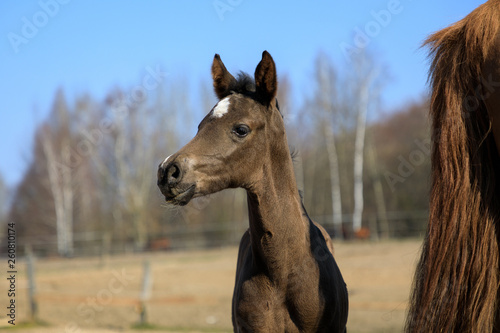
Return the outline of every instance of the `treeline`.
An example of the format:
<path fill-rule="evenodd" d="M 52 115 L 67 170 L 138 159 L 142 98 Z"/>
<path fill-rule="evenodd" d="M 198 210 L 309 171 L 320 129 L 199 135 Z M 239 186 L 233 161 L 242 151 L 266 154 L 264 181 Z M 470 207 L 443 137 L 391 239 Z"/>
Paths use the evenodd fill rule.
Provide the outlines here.
<path fill-rule="evenodd" d="M 247 224 L 245 194 L 243 190 L 231 190 L 195 200 L 185 207 L 168 207 L 156 187 L 156 167 L 165 157 L 177 150 L 195 134 L 198 123 L 215 103 L 210 82 L 203 83 L 198 97 L 188 95 L 190 81 L 149 77 L 147 72 L 141 84 L 128 90 L 114 89 L 101 102 L 86 94 L 69 101 L 62 88 L 56 92 L 49 116 L 36 129 L 31 160 L 23 179 L 14 191 L 5 221 L 16 221 L 20 251 L 30 248 L 42 255 L 60 255 L 101 254 L 159 248 L 220 245 L 237 242 Z M 299 151 L 295 161 L 297 178 L 309 214 L 338 237 L 368 236 L 377 237 L 416 236 L 425 228 L 429 179 L 430 154 L 426 99 L 384 116 L 379 101 L 384 77 L 367 59 L 355 60 L 352 72 L 340 75 L 327 56 L 319 55 L 316 62 L 311 95 L 303 98 L 305 104 L 298 106 L 291 103 L 292 88 L 286 75 L 281 75 L 278 100 L 287 125 L 289 141 Z M 360 224 L 355 223 L 357 211 Z"/>

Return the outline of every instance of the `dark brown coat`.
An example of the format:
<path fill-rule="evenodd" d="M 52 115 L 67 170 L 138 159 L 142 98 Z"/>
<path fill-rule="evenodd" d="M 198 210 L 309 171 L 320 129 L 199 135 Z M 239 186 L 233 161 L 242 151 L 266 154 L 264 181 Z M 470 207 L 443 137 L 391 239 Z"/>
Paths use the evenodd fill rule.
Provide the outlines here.
<path fill-rule="evenodd" d="M 194 139 L 160 165 L 158 173 L 158 184 L 167 201 L 176 204 L 186 204 L 193 198 L 229 188 L 241 187 L 247 190 L 249 221 L 249 228 L 242 238 L 239 251 L 232 310 L 234 332 L 345 332 L 348 309 L 347 289 L 333 255 L 333 247 L 330 238 L 323 228 L 310 220 L 302 205 L 296 184 L 282 116 L 277 107 L 276 99 L 277 83 L 275 63 L 269 53 L 264 52 L 255 72 L 255 81 L 242 74 L 237 80 L 227 71 L 219 56 L 215 56 L 212 67 L 212 74 L 215 91 L 220 101 L 203 120 Z"/>

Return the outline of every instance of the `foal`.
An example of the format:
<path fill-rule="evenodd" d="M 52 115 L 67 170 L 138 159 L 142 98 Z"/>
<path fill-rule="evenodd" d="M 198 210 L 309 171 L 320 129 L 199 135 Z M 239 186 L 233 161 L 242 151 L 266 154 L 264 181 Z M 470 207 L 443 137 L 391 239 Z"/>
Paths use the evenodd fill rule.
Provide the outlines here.
<path fill-rule="evenodd" d="M 213 83 L 219 102 L 201 122 L 196 136 L 185 146 L 176 153 L 168 157 L 160 164 L 158 172 L 158 185 L 167 202 L 184 206 L 193 198 L 216 192 L 228 188 L 243 187 L 247 192 L 249 226 L 240 243 L 232 308 L 232 319 L 235 332 L 345 332 L 348 310 L 348 299 L 346 286 L 333 256 L 332 242 L 325 230 L 310 219 L 302 205 L 296 184 L 282 116 L 278 109 L 276 100 L 277 82 L 275 63 L 268 52 L 264 51 L 260 62 L 255 71 L 255 82 L 247 75 L 241 73 L 237 80 L 227 71 L 218 54 L 214 58 L 212 68 Z"/>

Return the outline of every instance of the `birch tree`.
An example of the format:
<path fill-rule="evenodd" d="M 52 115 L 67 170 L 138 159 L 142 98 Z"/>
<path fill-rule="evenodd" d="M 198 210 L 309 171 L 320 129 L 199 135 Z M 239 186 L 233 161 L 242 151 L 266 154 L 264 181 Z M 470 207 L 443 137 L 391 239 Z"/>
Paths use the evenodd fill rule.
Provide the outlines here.
<path fill-rule="evenodd" d="M 107 199 L 114 225 L 108 226 L 109 231 L 121 231 L 124 238 L 133 238 L 135 250 L 141 250 L 146 247 L 150 233 L 155 222 L 151 219 L 150 204 L 156 185 L 156 168 L 164 154 L 159 147 L 164 147 L 165 141 L 170 145 L 175 145 L 177 137 L 170 134 L 168 129 L 176 126 L 174 117 L 170 119 L 174 123 L 166 121 L 168 117 L 175 108 L 169 105 L 173 100 L 164 97 L 163 92 L 160 86 L 155 86 L 155 92 L 144 85 L 128 93 L 117 91 L 109 95 L 102 115 L 112 124 L 110 133 L 105 134 L 99 152 L 93 158 L 97 170 L 106 188 L 102 190 L 102 195 L 112 199 Z"/>
<path fill-rule="evenodd" d="M 130 221 L 129 225 L 135 248 L 140 250 L 146 246 L 148 238 L 147 204 L 150 199 L 154 182 L 153 175 L 156 155 L 155 144 L 153 137 L 154 129 L 152 115 L 152 109 L 147 107 L 144 101 L 133 103 L 127 102 L 127 95 L 119 93 L 110 99 L 109 108 L 107 112 L 113 124 L 113 132 L 107 136 L 104 142 L 104 147 L 94 159 L 95 166 L 109 189 L 102 192 L 106 195 L 113 191 L 113 199 L 110 203 L 112 216 L 114 221 L 113 229 L 118 229 L 126 226 L 126 220 Z"/>
<path fill-rule="evenodd" d="M 56 98 L 52 112 L 55 123 L 53 126 L 46 125 L 40 139 L 45 158 L 50 188 L 53 197 L 56 220 L 56 225 L 57 245 L 58 253 L 63 256 L 69 256 L 73 255 L 73 199 L 74 195 L 73 188 L 73 175 L 71 155 L 71 134 L 69 112 L 63 93 L 59 91 L 56 96 Z"/>
<path fill-rule="evenodd" d="M 316 61 L 315 76 L 316 76 L 317 88 L 315 94 L 315 103 L 317 106 L 317 115 L 321 132 L 324 136 L 326 149 L 328 155 L 332 204 L 332 221 L 336 238 L 342 234 L 342 204 L 340 183 L 339 166 L 338 158 L 335 139 L 335 123 L 337 119 L 338 99 L 338 95 L 336 87 L 336 74 L 331 64 L 324 55 L 319 55 Z"/>
<path fill-rule="evenodd" d="M 379 236 L 384 239 L 388 238 L 389 234 L 389 225 L 387 216 L 387 212 L 381 177 L 380 178 L 379 166 L 377 162 L 377 157 L 375 145 L 369 141 L 367 149 L 367 162 L 370 172 L 370 177 L 373 184 L 373 188 L 374 194 L 375 204 L 377 211 L 377 222 L 375 226 L 375 229 L 371 231 L 375 233 L 375 239 L 378 239 Z"/>
<path fill-rule="evenodd" d="M 364 201 L 363 198 L 363 167 L 365 140 L 366 124 L 367 115 L 374 93 L 373 84 L 379 73 L 379 69 L 373 66 L 365 55 L 355 60 L 355 67 L 357 76 L 356 87 L 357 112 L 357 117 L 354 156 L 354 199 L 353 222 L 353 229 L 354 233 L 358 232 L 362 226 L 362 217 Z"/>

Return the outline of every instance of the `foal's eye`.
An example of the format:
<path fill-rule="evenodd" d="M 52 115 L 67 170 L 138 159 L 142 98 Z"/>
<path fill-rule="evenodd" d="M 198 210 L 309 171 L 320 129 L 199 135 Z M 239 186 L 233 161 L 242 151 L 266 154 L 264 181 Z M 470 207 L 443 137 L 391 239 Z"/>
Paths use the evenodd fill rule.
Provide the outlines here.
<path fill-rule="evenodd" d="M 246 125 L 236 125 L 233 129 L 233 133 L 237 135 L 238 137 L 242 138 L 246 136 L 250 133 L 250 128 Z"/>

